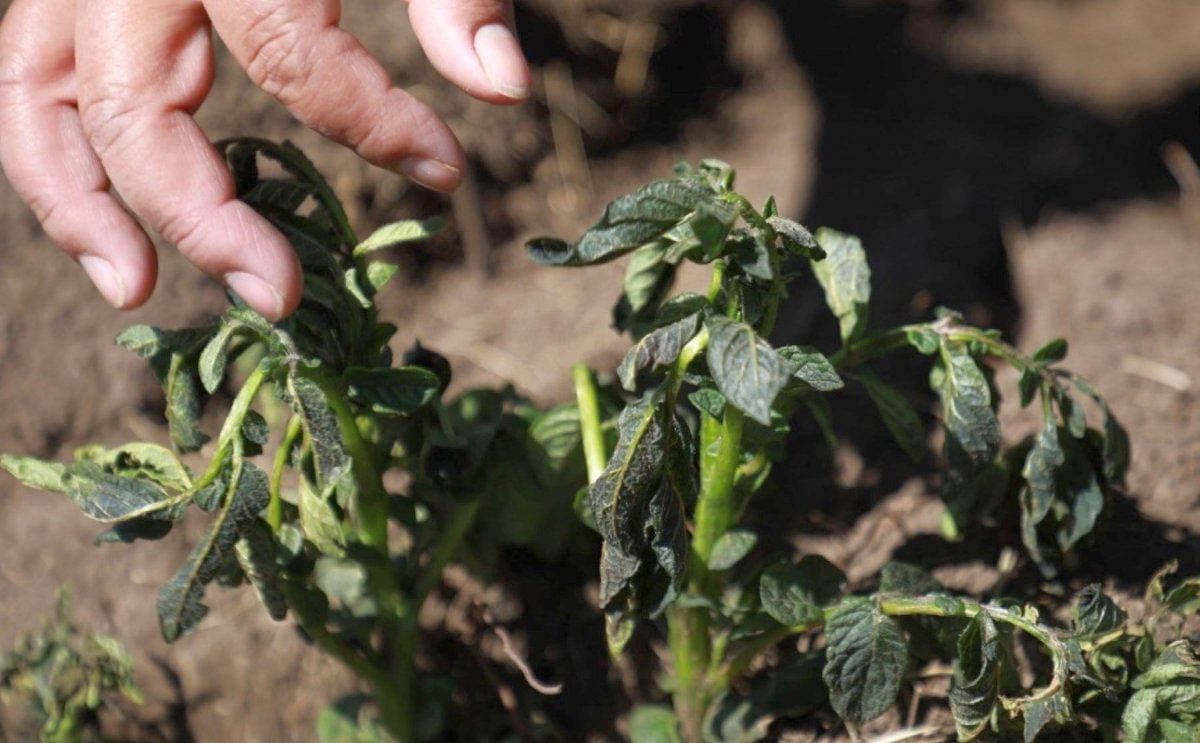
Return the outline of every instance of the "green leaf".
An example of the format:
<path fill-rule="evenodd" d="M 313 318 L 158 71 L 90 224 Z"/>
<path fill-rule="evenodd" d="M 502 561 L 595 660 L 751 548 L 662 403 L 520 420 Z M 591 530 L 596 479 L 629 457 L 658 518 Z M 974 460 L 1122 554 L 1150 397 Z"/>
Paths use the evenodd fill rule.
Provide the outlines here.
<path fill-rule="evenodd" d="M 765 570 L 760 580 L 760 597 L 764 611 L 781 624 L 790 627 L 809 625 L 821 621 L 824 607 L 840 597 L 845 587 L 846 579 L 843 573 L 826 559 L 818 555 L 806 555 L 797 563 L 785 561 L 774 564 Z"/>
<path fill-rule="evenodd" d="M 763 425 L 770 425 L 771 408 L 776 397 L 792 374 L 792 366 L 748 325 L 718 315 L 705 320 L 710 336 L 707 352 L 709 370 L 718 388 L 727 401 Z"/>
<path fill-rule="evenodd" d="M 1058 431 L 1054 420 L 1046 422 L 1025 459 L 1022 475 L 1028 485 L 1031 510 L 1023 516 L 1033 525 L 1041 523 L 1048 514 L 1057 494 L 1057 484 L 1056 480 L 1058 469 L 1065 463 L 1065 456 L 1060 443 Z"/>
<path fill-rule="evenodd" d="M 373 261 L 366 266 L 366 278 L 373 291 L 378 292 L 389 282 L 396 276 L 399 271 L 399 266 L 395 264 L 382 261 Z"/>
<path fill-rule="evenodd" d="M 998 699 L 1001 676 L 1002 662 L 998 632 L 994 622 L 985 611 L 973 617 L 958 639 L 953 681 L 950 693 L 950 705 L 955 721 L 959 741 L 973 740 L 986 730 Z"/>
<path fill-rule="evenodd" d="M 1067 505 L 1068 511 L 1058 530 L 1057 539 L 1061 550 L 1068 551 L 1084 537 L 1092 532 L 1105 503 L 1105 493 L 1098 479 L 1087 451 L 1074 438 L 1066 438 L 1064 444 L 1065 464 L 1059 469 L 1057 482 L 1061 501 Z"/>
<path fill-rule="evenodd" d="M 370 698 L 362 694 L 355 694 L 343 698 L 321 710 L 318 716 L 316 728 L 319 743 L 386 743 L 390 738 L 367 713 L 370 703 Z"/>
<path fill-rule="evenodd" d="M 636 250 L 631 257 L 624 276 L 622 294 L 613 311 L 613 326 L 619 331 L 631 331 L 635 337 L 645 332 L 644 324 L 648 315 L 653 315 L 658 304 L 666 296 L 674 282 L 676 267 L 665 261 L 666 247 L 662 242 L 655 242 Z"/>
<path fill-rule="evenodd" d="M 205 586 L 216 578 L 223 564 L 235 549 L 237 543 L 250 524 L 254 522 L 269 500 L 269 483 L 266 474 L 251 464 L 242 464 L 242 470 L 235 476 L 236 484 L 222 508 L 181 568 L 160 591 L 158 603 L 160 625 L 165 641 L 172 642 L 195 627 L 207 613 L 207 608 L 202 602 Z"/>
<path fill-rule="evenodd" d="M 1037 371 L 1031 368 L 1026 368 L 1021 372 L 1018 385 L 1019 389 L 1019 397 L 1022 408 L 1027 407 L 1035 398 L 1040 388 L 1041 382 L 1041 377 Z"/>
<path fill-rule="evenodd" d="M 679 731 L 679 722 L 673 711 L 666 707 L 655 705 L 640 705 L 633 710 L 630 716 L 630 738 L 633 743 L 682 743 L 682 738 Z"/>
<path fill-rule="evenodd" d="M 324 491 L 337 481 L 350 467 L 351 462 L 342 445 L 341 431 L 337 418 L 320 386 L 306 377 L 294 373 L 289 375 L 287 383 L 293 409 L 301 419 L 305 436 L 312 448 L 318 488 Z"/>
<path fill-rule="evenodd" d="M 577 404 L 563 404 L 540 414 L 530 423 L 527 434 L 527 451 L 540 480 L 544 483 L 559 486 L 570 486 L 583 480 L 572 475 L 581 472 L 584 465 L 579 413 Z"/>
<path fill-rule="evenodd" d="M 81 461 L 67 467 L 62 481 L 67 495 L 81 507 L 86 516 L 101 522 L 112 523 L 147 517 L 159 519 L 174 520 L 178 518 L 181 502 L 178 498 L 169 497 L 163 488 L 152 480 L 120 476 L 106 471 L 99 465 L 93 462 Z"/>
<path fill-rule="evenodd" d="M 63 481 L 66 467 L 59 462 L 45 461 L 30 457 L 23 457 L 4 454 L 0 454 L 0 466 L 24 485 L 40 490 L 62 493 L 66 493 L 66 486 Z"/>
<path fill-rule="evenodd" d="M 812 260 L 821 260 L 825 258 L 826 254 L 810 231 L 802 225 L 792 220 L 775 216 L 767 216 L 767 222 L 779 237 L 785 249 L 794 254 Z"/>
<path fill-rule="evenodd" d="M 1074 633 L 1080 636 L 1101 635 L 1121 627 L 1127 618 L 1125 612 L 1103 593 L 1100 584 L 1090 584 L 1079 592 L 1073 610 Z"/>
<path fill-rule="evenodd" d="M 827 228 L 822 228 L 817 231 L 816 240 L 827 255 L 824 260 L 811 262 L 812 271 L 825 293 L 827 305 L 838 320 L 843 341 L 848 342 L 861 336 L 866 329 L 871 288 L 870 284 L 871 276 L 865 251 L 859 239 Z"/>
<path fill-rule="evenodd" d="M 643 370 L 674 363 L 680 352 L 696 333 L 700 326 L 700 314 L 694 314 L 648 333 L 642 338 L 627 354 L 618 368 L 617 373 L 623 387 L 631 392 L 635 389 L 637 374 Z"/>
<path fill-rule="evenodd" d="M 921 354 L 929 356 L 937 353 L 940 347 L 940 335 L 932 329 L 926 326 L 914 328 L 906 331 L 906 339 L 909 345 L 915 349 Z"/>
<path fill-rule="evenodd" d="M 732 222 L 732 209 L 719 201 L 714 193 L 697 182 L 689 179 L 658 180 L 610 203 L 599 220 L 574 245 L 552 238 L 537 238 L 528 242 L 526 248 L 533 261 L 546 265 L 587 265 L 611 260 L 630 251 L 659 239 L 669 230 L 702 207 L 712 213 L 728 215 L 727 221 Z"/>
<path fill-rule="evenodd" d="M 802 383 L 800 387 L 808 391 L 828 392 L 844 388 L 844 383 L 831 362 L 815 348 L 804 346 L 785 346 L 776 349 L 778 354 L 786 360 L 792 369 L 792 377 Z"/>
<path fill-rule="evenodd" d="M 298 507 L 300 524 L 306 539 L 323 554 L 341 556 L 348 541 L 342 521 L 331 502 L 331 494 L 329 490 L 319 491 L 310 484 L 306 478 L 300 480 Z"/>
<path fill-rule="evenodd" d="M 289 212 L 295 211 L 304 201 L 308 197 L 314 194 L 314 190 L 310 185 L 298 180 L 266 179 L 258 181 L 247 190 L 239 195 L 240 199 L 252 205 L 267 205 Z"/>
<path fill-rule="evenodd" d="M 689 402 L 698 410 L 719 421 L 723 414 L 726 403 L 725 397 L 715 389 L 707 388 L 702 388 L 692 392 L 688 396 Z"/>
<path fill-rule="evenodd" d="M 1046 726 L 1052 723 L 1066 724 L 1074 718 L 1070 698 L 1061 691 L 1046 697 L 1038 699 L 1025 705 L 1024 710 L 1024 743 L 1033 743 Z"/>
<path fill-rule="evenodd" d="M 262 453 L 263 449 L 270 439 L 270 430 L 267 422 L 261 414 L 253 410 L 248 410 L 242 423 L 241 434 L 244 441 L 245 456 L 252 457 L 257 456 Z"/>
<path fill-rule="evenodd" d="M 758 537 L 754 532 L 747 529 L 731 529 L 723 534 L 714 544 L 708 560 L 708 568 L 715 571 L 726 570 L 734 566 L 746 556 L 753 548 L 757 542 Z"/>
<path fill-rule="evenodd" d="M 93 540 L 96 545 L 111 543 L 132 543 L 140 539 L 151 541 L 158 540 L 169 534 L 175 524 L 171 521 L 158 519 L 150 517 L 140 517 L 116 523 L 109 529 L 100 534 Z"/>
<path fill-rule="evenodd" d="M 871 398 L 890 433 L 906 454 L 915 461 L 920 461 L 927 455 L 926 433 L 917 413 L 901 392 L 869 373 L 847 375 L 862 385 Z"/>
<path fill-rule="evenodd" d="M 255 589 L 270 617 L 276 621 L 281 621 L 287 615 L 287 604 L 281 589 L 274 541 L 269 527 L 260 520 L 253 520 L 245 524 L 235 548 L 238 563 L 247 580 Z"/>
<path fill-rule="evenodd" d="M 435 373 L 419 366 L 407 366 L 398 368 L 377 368 L 349 367 L 344 375 L 350 399 L 380 415 L 395 416 L 408 414 L 436 399 L 440 393 L 442 383 Z"/>
<path fill-rule="evenodd" d="M 895 702 L 908 662 L 908 647 L 900 628 L 893 619 L 883 614 L 873 600 L 861 598 L 850 598 L 833 610 L 826 624 L 826 664 L 822 675 L 830 691 L 830 701 L 835 711 L 846 721 L 857 725 L 882 715 Z"/>
<path fill-rule="evenodd" d="M 944 586 L 925 570 L 917 566 L 899 561 L 890 561 L 881 570 L 880 593 L 893 593 L 910 596 L 919 596 L 945 591 Z"/>
<path fill-rule="evenodd" d="M 1036 364 L 1043 366 L 1050 365 L 1061 361 L 1066 358 L 1068 351 L 1068 344 L 1065 339 L 1059 338 L 1049 342 L 1038 349 L 1031 355 L 1031 361 Z"/>
<path fill-rule="evenodd" d="M 940 391 L 947 434 L 947 447 L 963 454 L 975 463 L 988 462 L 995 457 L 1000 445 L 999 423 L 992 408 L 990 387 L 984 374 L 965 346 L 959 343 L 943 342 L 944 373 Z"/>
<path fill-rule="evenodd" d="M 428 240 L 446 227 L 448 221 L 442 216 L 436 216 L 425 220 L 402 220 L 384 226 L 374 231 L 371 235 L 354 247 L 353 256 L 359 257 L 404 243 Z"/>
<path fill-rule="evenodd" d="M 202 447 L 209 439 L 200 429 L 201 401 L 199 387 L 200 382 L 198 373 L 185 357 L 177 354 L 171 357 L 164 379 L 166 399 L 166 415 L 172 440 L 177 448 L 183 452 L 192 452 Z"/>

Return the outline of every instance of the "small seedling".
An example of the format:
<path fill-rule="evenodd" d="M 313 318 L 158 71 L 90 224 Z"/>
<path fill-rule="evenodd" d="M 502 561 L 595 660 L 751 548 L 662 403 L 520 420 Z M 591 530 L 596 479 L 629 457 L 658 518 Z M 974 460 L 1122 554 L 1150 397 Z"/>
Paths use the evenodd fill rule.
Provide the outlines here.
<path fill-rule="evenodd" d="M 101 740 L 97 728 L 98 713 L 118 695 L 135 704 L 141 704 L 142 696 L 132 677 L 132 661 L 125 649 L 116 639 L 105 635 L 90 633 L 78 626 L 73 617 L 69 592 L 59 591 L 54 613 L 38 631 L 21 637 L 12 650 L 0 659 L 0 701 L 24 701 L 39 725 L 39 739 L 44 743 L 78 743 Z"/>

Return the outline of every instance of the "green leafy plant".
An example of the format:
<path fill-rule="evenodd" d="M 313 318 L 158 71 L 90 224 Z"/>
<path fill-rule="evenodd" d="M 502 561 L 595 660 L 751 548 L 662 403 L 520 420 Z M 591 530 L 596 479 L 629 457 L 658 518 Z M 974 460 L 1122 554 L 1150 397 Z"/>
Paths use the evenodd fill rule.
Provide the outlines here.
<path fill-rule="evenodd" d="M 578 422 L 561 409 L 542 416 L 513 390 L 470 390 L 446 399 L 451 373 L 447 359 L 417 343 L 397 361 L 388 345 L 397 328 L 378 319 L 373 297 L 397 273 L 386 249 L 427 238 L 441 227 L 441 219 L 392 223 L 359 241 L 328 185 L 295 146 L 240 138 L 220 144 L 243 200 L 253 205 L 291 240 L 305 271 L 305 295 L 298 312 L 282 323 L 269 323 L 238 300 L 215 322 L 187 330 L 129 327 L 116 342 L 147 360 L 163 386 L 172 448 L 150 443 L 81 448 L 70 465 L 5 455 L 0 465 L 30 487 L 66 494 L 90 517 L 111 527 L 96 540 L 103 543 L 162 538 L 191 511 L 208 520 L 207 531 L 159 594 L 158 614 L 164 639 L 172 643 L 197 626 L 208 612 L 203 597 L 209 584 L 252 584 L 272 618 L 292 617 L 305 636 L 361 677 L 370 693 L 341 700 L 321 714 L 318 732 L 324 741 L 433 740 L 443 734 L 452 684 L 434 669 L 418 673 L 419 613 L 450 559 L 462 554 L 468 535 L 475 565 L 485 565 L 502 545 L 520 544 L 553 556 L 572 535 L 571 497 L 583 477 L 581 456 L 561 447 L 562 422 L 577 432 Z M 223 424 L 213 441 L 202 431 L 201 413 L 228 388 L 232 395 Z M 194 470 L 181 455 L 203 453 L 207 462 Z M 273 447 L 271 461 L 256 464 Z"/>
<path fill-rule="evenodd" d="M 40 728 L 39 739 L 45 743 L 77 743 L 101 740 L 97 728 L 97 714 L 118 695 L 136 704 L 142 704 L 142 695 L 132 678 L 132 660 L 122 645 L 112 637 L 88 632 L 75 623 L 68 591 L 59 591 L 54 614 L 46 619 L 40 629 L 18 639 L 14 648 L 0 659 L 0 699 L 25 701 Z"/>
<path fill-rule="evenodd" d="M 1068 347 L 1058 340 L 1024 356 L 994 332 L 971 327 L 958 313 L 941 309 L 931 321 L 877 332 L 869 327 L 870 271 L 860 240 L 826 228 L 815 233 L 779 215 L 772 200 L 759 210 L 733 189 L 733 171 L 722 162 L 704 161 L 611 202 L 598 222 L 573 243 L 540 237 L 526 246 L 533 260 L 551 266 L 587 266 L 632 254 L 613 322 L 635 342 L 617 371 L 623 402 L 611 416 L 602 401 L 614 398 L 584 366 L 574 373 L 590 486 L 577 500 L 581 516 L 601 535 L 600 593 L 611 651 L 620 654 L 641 622 L 664 619 L 671 662 L 663 685 L 672 692 L 674 708 L 639 708 L 630 721 L 636 741 L 761 740 L 774 716 L 801 716 L 828 705 L 851 727 L 875 719 L 892 707 L 911 668 L 934 656 L 955 660 L 950 703 L 962 741 L 990 731 L 1030 741 L 1051 727 L 1094 726 L 1111 736 L 1123 723 L 1128 740 L 1194 740 L 1198 664 L 1186 639 L 1166 646 L 1155 640 L 1156 623 L 1135 624 L 1095 587 L 1080 593 L 1071 626 L 1055 627 L 1032 605 L 955 597 L 917 567 L 892 563 L 868 591 L 852 591 L 840 569 L 815 554 L 772 561 L 754 553 L 758 536 L 740 522 L 783 450 L 790 415 L 806 408 L 831 438 L 829 398 L 851 382 L 866 391 L 899 444 L 917 460 L 926 457 L 927 431 L 905 396 L 871 372 L 871 361 L 906 348 L 931 359 L 930 384 L 940 399 L 944 432 L 941 483 L 948 537 L 1005 524 L 1018 525 L 1027 556 L 1049 578 L 1071 563 L 1076 546 L 1090 535 L 1127 471 L 1129 440 L 1102 398 L 1083 379 L 1059 366 Z M 806 264 L 837 321 L 842 345 L 829 354 L 808 346 L 773 347 L 769 341 L 795 264 Z M 1022 405 L 1039 401 L 1043 422 L 1038 436 L 1004 451 L 996 410 L 1000 400 L 988 359 L 1013 366 L 1019 373 Z M 712 267 L 707 294 L 671 294 L 674 274 L 684 260 Z M 824 647 L 808 653 L 787 652 L 769 673 L 750 674 L 787 639 L 822 631 Z M 1194 580 L 1167 593 L 1151 589 L 1174 610 L 1195 611 Z M 1018 680 L 1017 648 L 1022 648 L 1035 683 L 1026 689 Z M 1087 404 L 1096 406 L 1101 427 L 1089 427 Z"/>

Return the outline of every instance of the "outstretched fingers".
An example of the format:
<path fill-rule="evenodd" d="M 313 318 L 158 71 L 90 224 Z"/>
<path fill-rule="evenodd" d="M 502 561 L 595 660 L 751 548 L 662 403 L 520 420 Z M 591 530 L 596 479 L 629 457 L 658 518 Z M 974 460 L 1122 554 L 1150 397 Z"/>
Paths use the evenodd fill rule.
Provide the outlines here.
<path fill-rule="evenodd" d="M 310 0 L 306 2 L 281 2 L 277 0 L 204 0 L 213 25 L 253 81 L 284 104 L 299 119 L 318 132 L 354 149 L 358 154 L 374 164 L 400 172 L 435 190 L 450 190 L 458 186 L 465 163 L 464 153 L 451 131 L 430 107 L 393 85 L 382 65 L 351 35 L 339 28 L 340 4 L 337 0 Z"/>
<path fill-rule="evenodd" d="M 17 193 L 29 204 L 49 237 L 79 262 L 105 299 L 120 309 L 140 306 L 152 293 L 158 267 L 152 243 L 136 221 L 108 192 L 110 184 L 100 161 L 87 142 L 76 106 L 74 40 L 75 0 L 15 0 L 0 27 L 0 163 Z"/>
<path fill-rule="evenodd" d="M 235 186 L 227 167 L 191 117 L 211 87 L 213 71 L 212 45 L 205 11 L 197 0 L 80 0 L 76 46 L 79 74 L 79 104 L 84 132 L 117 189 L 131 208 L 178 248 L 198 268 L 222 280 L 256 310 L 275 320 L 288 314 L 298 305 L 303 290 L 300 266 L 290 245 L 268 222 L 235 197 Z"/>

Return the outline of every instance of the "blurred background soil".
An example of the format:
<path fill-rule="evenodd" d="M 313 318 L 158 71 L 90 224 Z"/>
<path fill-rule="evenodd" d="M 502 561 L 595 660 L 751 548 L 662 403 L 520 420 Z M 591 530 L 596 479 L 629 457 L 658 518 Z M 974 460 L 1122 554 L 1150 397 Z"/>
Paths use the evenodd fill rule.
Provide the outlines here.
<path fill-rule="evenodd" d="M 241 134 L 293 139 L 330 178 L 361 232 L 397 217 L 452 212 L 453 233 L 403 255 L 403 278 L 383 300 L 404 344 L 417 337 L 451 357 L 459 386 L 511 382 L 542 403 L 567 399 L 569 364 L 580 359 L 608 369 L 627 344 L 607 327 L 623 264 L 579 272 L 536 268 L 523 257 L 521 239 L 539 233 L 573 235 L 595 218 L 605 201 L 685 160 L 717 156 L 737 166 L 740 186 L 758 202 L 774 193 L 784 214 L 860 234 L 868 248 L 875 277 L 875 324 L 922 318 L 938 303 L 963 309 L 972 321 L 1001 328 L 1026 349 L 1060 335 L 1071 340 L 1070 366 L 1094 381 L 1129 428 L 1135 445 L 1129 497 L 1113 523 L 1116 535 L 1085 550 L 1082 570 L 1127 597 L 1170 556 L 1200 569 L 1200 176 L 1188 154 L 1200 151 L 1200 5 L 1186 0 L 739 0 L 518 0 L 517 20 L 538 81 L 533 103 L 500 110 L 472 101 L 440 81 L 424 61 L 395 2 L 351 0 L 343 20 L 404 84 L 447 116 L 472 156 L 469 183 L 453 200 L 434 196 L 374 168 L 298 126 L 222 55 L 216 89 L 198 116 L 213 138 Z M 52 608 L 55 588 L 70 582 L 85 620 L 133 647 L 149 703 L 114 723 L 129 739 L 182 741 L 309 741 L 320 706 L 353 687 L 347 674 L 306 647 L 288 626 L 271 624 L 249 591 L 209 590 L 213 611 L 200 630 L 172 647 L 161 642 L 152 609 L 155 593 L 203 528 L 196 522 L 163 542 L 92 548 L 96 528 L 67 501 L 21 489 L 0 479 L 0 650 Z M 80 443 L 163 439 L 161 400 L 144 364 L 108 341 L 135 321 L 172 327 L 202 321 L 224 304 L 220 289 L 163 248 L 158 290 L 147 308 L 123 316 L 109 310 L 73 265 L 44 239 L 26 208 L 0 182 L 0 450 L 64 458 Z M 861 399 L 850 397 L 835 423 L 845 440 L 831 460 L 814 434 L 800 426 L 768 504 L 775 538 L 826 555 L 862 580 L 893 556 L 931 565 L 955 588 L 982 593 L 993 587 L 1002 541 L 965 550 L 936 537 L 940 507 L 926 480 L 931 468 L 904 462 Z M 475 681 L 461 693 L 506 698 L 571 740 L 620 738 L 621 710 L 658 692 L 637 668 L 606 669 L 589 564 L 553 567 L 520 553 L 506 558 L 498 584 L 485 595 L 538 672 L 566 685 L 562 697 L 537 699 L 487 636 L 470 662 L 448 649 L 447 662 Z M 835 336 L 817 293 L 797 290 L 781 317 L 779 340 L 831 343 Z M 426 622 L 455 628 L 458 597 L 483 591 L 454 574 Z M 931 421 L 935 410 L 914 367 L 893 364 Z M 781 731 L 787 740 L 833 739 L 844 731 L 816 727 Z M 1020 411 L 1005 410 L 1013 437 L 1028 430 Z M 24 740 L 0 715 L 0 740 Z"/>

